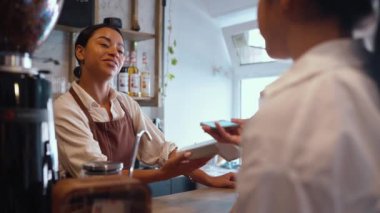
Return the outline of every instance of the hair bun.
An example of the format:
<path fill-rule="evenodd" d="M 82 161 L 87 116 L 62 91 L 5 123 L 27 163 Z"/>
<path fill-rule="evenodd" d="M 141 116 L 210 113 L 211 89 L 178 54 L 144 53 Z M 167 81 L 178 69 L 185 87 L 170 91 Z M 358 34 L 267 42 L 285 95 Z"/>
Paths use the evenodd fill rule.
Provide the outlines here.
<path fill-rule="evenodd" d="M 119 28 L 122 28 L 122 22 L 120 18 L 114 17 L 108 17 L 103 19 L 103 23 L 109 25 Z"/>

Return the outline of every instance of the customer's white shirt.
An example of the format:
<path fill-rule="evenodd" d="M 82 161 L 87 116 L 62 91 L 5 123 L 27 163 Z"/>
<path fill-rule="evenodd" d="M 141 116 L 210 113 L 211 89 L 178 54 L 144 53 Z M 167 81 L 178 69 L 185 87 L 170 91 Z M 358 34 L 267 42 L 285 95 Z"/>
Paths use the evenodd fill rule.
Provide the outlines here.
<path fill-rule="evenodd" d="M 236 212 L 270 213 L 361 213 L 380 212 L 380 108 L 379 93 L 375 84 L 363 70 L 361 61 L 358 57 L 357 43 L 350 40 L 335 40 L 318 45 L 310 50 L 295 62 L 291 69 L 262 92 L 259 111 L 248 121 L 242 137 L 243 163 L 238 175 L 237 189 L 239 196 L 236 205 Z"/>
<path fill-rule="evenodd" d="M 98 160 L 107 160 L 106 156 L 102 154 L 98 142 L 94 140 L 93 135 L 90 129 L 89 122 L 86 116 L 69 92 L 67 92 L 58 98 L 54 103 L 54 109 L 56 133 L 58 143 L 59 161 L 62 169 L 76 176 L 80 176 L 81 166 L 86 162 Z M 145 129 L 151 134 L 152 140 L 148 141 L 146 137 L 142 138 L 138 154 L 138 159 L 147 164 L 154 164 L 163 165 L 168 158 L 170 152 L 176 148 L 175 144 L 166 142 L 163 134 L 142 111 L 138 103 L 131 98 L 118 92 L 111 88 L 110 92 L 111 108 L 112 116 L 114 120 L 124 117 L 124 112 L 117 98 L 118 96 L 130 114 L 133 122 L 135 133 Z M 84 90 L 75 82 L 71 85 L 87 109 L 95 122 L 108 122 L 109 118 L 107 111 L 103 108 Z"/>

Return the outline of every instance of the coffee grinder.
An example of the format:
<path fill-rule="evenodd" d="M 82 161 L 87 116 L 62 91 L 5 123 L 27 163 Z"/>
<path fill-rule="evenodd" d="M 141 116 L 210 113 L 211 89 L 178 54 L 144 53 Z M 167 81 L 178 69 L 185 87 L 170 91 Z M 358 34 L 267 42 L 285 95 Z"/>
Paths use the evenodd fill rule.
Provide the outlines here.
<path fill-rule="evenodd" d="M 51 84 L 33 67 L 30 56 L 37 47 L 45 40 L 55 24 L 64 0 L 36 0 L 32 1 L 22 0 L 2 0 L 0 11 L 2 15 L 0 22 L 0 187 L 3 197 L 0 201 L 1 212 L 50 212 L 52 183 L 57 180 L 58 166 L 57 146 L 55 138 L 52 107 L 52 94 Z"/>

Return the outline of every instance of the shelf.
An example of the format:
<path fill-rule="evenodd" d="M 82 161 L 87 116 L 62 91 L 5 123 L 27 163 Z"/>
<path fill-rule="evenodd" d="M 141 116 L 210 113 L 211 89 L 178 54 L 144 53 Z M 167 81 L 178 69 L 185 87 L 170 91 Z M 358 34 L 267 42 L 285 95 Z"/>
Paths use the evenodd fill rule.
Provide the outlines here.
<path fill-rule="evenodd" d="M 150 33 L 139 32 L 123 29 L 121 29 L 121 31 L 123 35 L 124 39 L 131 41 L 141 41 L 153 39 L 155 38 L 155 35 Z"/>
<path fill-rule="evenodd" d="M 122 34 L 124 39 L 126 40 L 133 41 L 141 41 L 153 39 L 155 38 L 155 35 L 151 33 L 139 32 L 134 31 L 125 29 L 121 29 Z M 72 27 L 63 25 L 56 25 L 55 27 L 55 31 L 56 30 L 67 32 L 74 33 L 80 32 L 83 28 Z"/>
<path fill-rule="evenodd" d="M 152 99 L 152 97 L 133 97 L 129 96 L 132 98 L 137 101 L 148 101 Z"/>
<path fill-rule="evenodd" d="M 138 102 L 140 106 L 157 106 L 157 98 L 159 97 L 131 97 L 137 102 Z"/>

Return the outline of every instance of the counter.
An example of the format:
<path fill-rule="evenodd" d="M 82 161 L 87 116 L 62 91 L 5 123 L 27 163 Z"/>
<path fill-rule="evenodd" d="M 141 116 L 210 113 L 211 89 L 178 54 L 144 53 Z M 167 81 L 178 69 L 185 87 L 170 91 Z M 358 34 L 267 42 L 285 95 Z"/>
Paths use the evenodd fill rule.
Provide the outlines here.
<path fill-rule="evenodd" d="M 188 213 L 207 212 L 216 212 L 220 213 L 229 212 L 233 205 L 236 199 L 236 194 L 234 190 L 235 189 L 206 188 L 180 193 L 164 196 L 153 198 L 152 203 L 152 213 L 173 213 L 184 212 Z"/>

